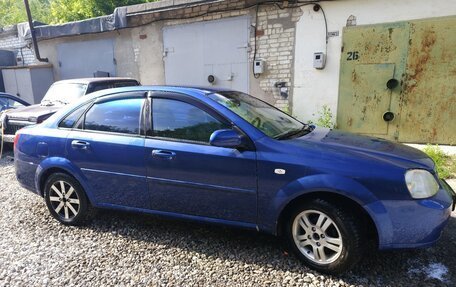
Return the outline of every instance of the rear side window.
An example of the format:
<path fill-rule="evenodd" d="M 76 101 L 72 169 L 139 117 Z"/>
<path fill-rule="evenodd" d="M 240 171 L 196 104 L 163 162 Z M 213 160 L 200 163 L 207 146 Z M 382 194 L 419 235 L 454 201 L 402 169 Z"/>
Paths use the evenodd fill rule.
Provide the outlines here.
<path fill-rule="evenodd" d="M 108 89 L 113 87 L 112 84 L 106 83 L 102 83 L 94 85 L 94 87 L 93 87 L 91 92 L 94 92 L 102 90 Z"/>
<path fill-rule="evenodd" d="M 91 103 L 89 103 L 87 104 L 82 106 L 71 113 L 65 118 L 60 122 L 59 127 L 66 128 L 73 128 L 76 123 Z"/>
<path fill-rule="evenodd" d="M 153 136 L 182 140 L 194 141 L 207 143 L 212 133 L 217 130 L 230 128 L 229 125 L 224 124 L 206 112 L 195 106 L 181 101 L 168 99 L 153 99 L 153 109 L 152 114 Z"/>
<path fill-rule="evenodd" d="M 117 100 L 96 104 L 86 113 L 84 124 L 84 129 L 87 130 L 100 131 L 118 133 L 131 134 L 138 135 L 140 132 L 140 127 L 141 123 L 140 116 L 141 111 L 144 100 L 136 98 L 134 99 L 125 99 Z"/>
<path fill-rule="evenodd" d="M 124 87 L 133 86 L 137 86 L 139 85 L 138 82 L 134 81 L 128 81 L 124 82 L 120 82 L 114 83 L 114 87 Z"/>

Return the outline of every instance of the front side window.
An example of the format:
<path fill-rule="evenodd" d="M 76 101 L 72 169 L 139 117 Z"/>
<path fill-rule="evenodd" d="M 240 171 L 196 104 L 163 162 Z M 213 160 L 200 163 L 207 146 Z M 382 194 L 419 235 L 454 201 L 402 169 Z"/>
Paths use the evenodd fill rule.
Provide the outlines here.
<path fill-rule="evenodd" d="M 277 139 L 284 139 L 298 135 L 302 135 L 311 131 L 309 126 L 302 123 L 292 117 L 270 105 L 256 98 L 240 92 L 232 91 L 228 91 L 224 92 L 220 92 L 209 95 L 210 98 L 225 107 L 229 109 L 257 128 L 268 136 Z"/>
<path fill-rule="evenodd" d="M 135 98 L 133 99 L 124 99 L 94 104 L 86 114 L 85 116 L 84 127 L 85 130 L 102 131 L 107 132 L 131 134 L 138 135 L 140 134 L 141 118 L 140 116 L 142 107 L 144 100 L 141 98 Z"/>
<path fill-rule="evenodd" d="M 71 113 L 67 116 L 60 122 L 59 127 L 66 128 L 73 128 L 76 123 L 91 103 L 89 103 L 80 107 Z"/>
<path fill-rule="evenodd" d="M 159 99 L 153 99 L 152 119 L 153 131 L 153 135 L 159 137 L 208 143 L 212 133 L 217 130 L 230 128 L 228 124 L 224 124 L 206 112 L 195 106 L 181 101 L 168 99 Z"/>

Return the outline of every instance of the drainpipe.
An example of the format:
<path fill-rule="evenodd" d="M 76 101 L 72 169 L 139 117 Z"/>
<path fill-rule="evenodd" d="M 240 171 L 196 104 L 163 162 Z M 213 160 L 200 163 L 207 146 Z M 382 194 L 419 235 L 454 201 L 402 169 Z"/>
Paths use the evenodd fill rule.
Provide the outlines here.
<path fill-rule="evenodd" d="M 46 58 L 41 58 L 39 51 L 38 44 L 36 39 L 35 30 L 33 24 L 32 17 L 28 0 L 24 0 L 24 4 L 25 6 L 28 19 L 29 26 L 32 39 L 32 41 L 34 48 L 35 55 L 36 59 L 40 62 L 48 62 L 48 59 Z"/>

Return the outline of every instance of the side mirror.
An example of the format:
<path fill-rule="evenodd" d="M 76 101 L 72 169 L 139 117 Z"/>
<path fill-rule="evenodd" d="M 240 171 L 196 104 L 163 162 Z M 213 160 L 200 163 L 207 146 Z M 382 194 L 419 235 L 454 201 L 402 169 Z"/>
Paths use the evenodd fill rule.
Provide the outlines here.
<path fill-rule="evenodd" d="M 219 147 L 232 148 L 237 148 L 243 145 L 244 142 L 241 134 L 234 130 L 228 129 L 224 129 L 222 130 L 218 130 L 212 133 L 209 141 L 210 145 Z"/>

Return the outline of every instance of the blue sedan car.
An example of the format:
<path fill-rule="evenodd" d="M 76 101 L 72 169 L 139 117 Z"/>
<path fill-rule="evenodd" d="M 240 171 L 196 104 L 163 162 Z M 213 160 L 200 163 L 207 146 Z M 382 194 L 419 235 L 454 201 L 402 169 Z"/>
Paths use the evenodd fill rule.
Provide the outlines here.
<path fill-rule="evenodd" d="M 454 192 L 437 176 L 433 161 L 423 153 L 413 148 L 376 138 L 371 138 L 304 124 L 262 101 L 240 92 L 223 89 L 157 86 L 153 87 L 131 87 L 98 92 L 66 107 L 41 124 L 22 129 L 16 134 L 14 151 L 17 178 L 21 185 L 43 197 L 52 216 L 63 224 L 78 225 L 88 221 L 92 208 L 105 208 L 162 215 L 176 218 L 241 227 L 282 236 L 299 258 L 313 268 L 322 272 L 337 273 L 352 267 L 363 255 L 369 242 L 373 242 L 381 249 L 409 248 L 429 246 L 437 240 L 449 218 L 453 203 Z"/>

